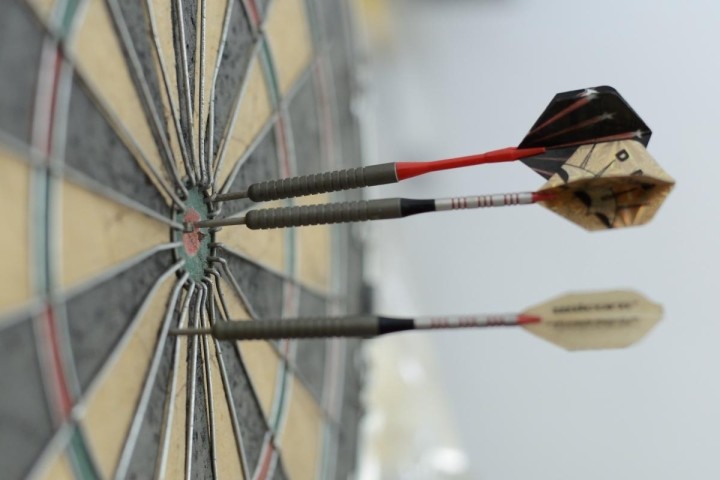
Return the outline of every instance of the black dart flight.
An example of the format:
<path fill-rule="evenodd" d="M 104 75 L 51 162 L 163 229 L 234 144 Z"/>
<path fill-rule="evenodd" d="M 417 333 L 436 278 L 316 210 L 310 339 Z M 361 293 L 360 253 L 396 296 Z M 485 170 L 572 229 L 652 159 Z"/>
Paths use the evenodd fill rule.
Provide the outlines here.
<path fill-rule="evenodd" d="M 560 93 L 556 95 L 519 145 L 517 149 L 546 148 L 545 152 L 520 160 L 547 179 L 561 171 L 561 167 L 575 152 L 581 145 L 632 139 L 636 140 L 647 147 L 652 133 L 650 129 L 645 123 L 614 88 L 607 86 L 597 87 Z"/>

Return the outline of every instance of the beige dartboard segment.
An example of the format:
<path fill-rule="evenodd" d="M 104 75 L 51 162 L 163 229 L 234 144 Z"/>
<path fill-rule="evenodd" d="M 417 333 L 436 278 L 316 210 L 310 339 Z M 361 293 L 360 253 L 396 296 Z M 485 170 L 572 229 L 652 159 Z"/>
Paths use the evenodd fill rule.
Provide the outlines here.
<path fill-rule="evenodd" d="M 13 206 L 4 210 L 3 220 L 4 230 L 12 234 L 0 235 L 0 250 L 2 254 L 2 267 L 0 267 L 0 314 L 29 301 L 31 296 L 30 233 L 30 186 L 31 170 L 29 165 L 17 156 L 8 150 L 0 149 L 0 200 L 5 205 Z"/>
<path fill-rule="evenodd" d="M 268 121 L 272 112 L 268 87 L 259 56 L 255 55 L 251 60 L 246 78 L 231 120 L 229 124 L 229 131 L 220 147 L 220 160 L 217 173 L 217 183 L 222 186 L 234 168 Z"/>
<path fill-rule="evenodd" d="M 151 217 L 97 194 L 84 189 L 69 181 L 64 181 L 60 184 L 61 196 L 61 205 L 59 211 L 61 219 L 60 244 L 60 275 L 61 285 L 66 288 L 78 284 L 138 255 L 149 252 L 156 247 L 169 243 L 169 226 Z"/>
<path fill-rule="evenodd" d="M 225 228 L 219 230 L 216 234 L 216 240 L 232 250 L 244 255 L 265 266 L 277 271 L 283 271 L 286 267 L 287 232 L 281 229 L 269 230 L 258 230 Z M 268 207 L 279 207 L 285 204 L 281 202 L 267 203 Z"/>
<path fill-rule="evenodd" d="M 70 459 L 66 450 L 61 450 L 54 458 L 48 459 L 47 463 L 43 466 L 34 477 L 40 480 L 72 480 L 76 479 L 75 473 Z"/>
<path fill-rule="evenodd" d="M 34 8 L 41 20 L 47 24 L 50 24 L 53 13 L 56 7 L 56 0 L 27 0 L 29 5 Z"/>
<path fill-rule="evenodd" d="M 523 314 L 540 317 L 541 322 L 522 325 L 530 332 L 548 341 L 568 350 L 606 349 L 627 347 L 638 341 L 648 333 L 662 317 L 663 309 L 661 305 L 654 303 L 637 292 L 624 290 L 587 293 L 575 293 L 564 295 L 526 310 Z"/>
<path fill-rule="evenodd" d="M 289 404 L 286 421 L 279 435 L 279 446 L 286 469 L 292 473 L 292 479 L 311 480 L 317 478 L 322 444 L 322 435 L 324 424 L 324 415 L 310 393 L 306 388 L 297 378 L 293 376 L 291 390 L 285 394 L 289 396 Z"/>
<path fill-rule="evenodd" d="M 211 339 L 207 341 L 209 350 L 209 359 L 211 363 L 210 374 L 210 380 L 214 394 L 209 400 L 212 404 L 214 418 L 216 459 L 218 469 L 228 478 L 243 479 L 242 467 L 238 444 L 233 427 L 233 421 L 230 409 L 227 402 L 228 386 L 223 382 L 217 358 L 218 354 L 215 341 Z"/>
<path fill-rule="evenodd" d="M 282 94 L 286 94 L 311 62 L 313 51 L 311 34 L 305 4 L 302 0 L 276 0 L 271 3 L 265 28 L 272 55 L 274 67 L 277 73 L 279 88 Z"/>
<path fill-rule="evenodd" d="M 641 143 L 633 140 L 627 140 L 580 146 L 559 171 L 539 190 L 550 195 L 542 205 L 588 230 L 599 230 L 640 225 L 647 223 L 652 219 L 673 187 L 675 182 L 658 164 Z"/>

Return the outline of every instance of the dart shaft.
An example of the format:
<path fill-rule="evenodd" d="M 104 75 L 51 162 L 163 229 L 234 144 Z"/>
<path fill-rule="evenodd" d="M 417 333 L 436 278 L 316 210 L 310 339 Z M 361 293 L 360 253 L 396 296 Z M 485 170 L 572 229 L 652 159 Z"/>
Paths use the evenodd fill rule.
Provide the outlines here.
<path fill-rule="evenodd" d="M 480 154 L 466 156 L 426 162 L 399 162 L 395 164 L 396 175 L 399 181 L 428 173 L 451 169 L 459 168 L 492 163 L 498 163 L 517 160 L 541 154 L 545 152 L 545 148 L 539 147 L 521 149 L 513 147 L 509 147 Z"/>
<path fill-rule="evenodd" d="M 540 318 L 519 314 L 439 316 L 418 317 L 414 319 L 367 316 L 325 317 L 274 320 L 217 322 L 210 328 L 188 328 L 171 330 L 172 334 L 185 335 L 210 334 L 220 340 L 261 340 L 295 338 L 351 337 L 369 338 L 384 334 L 410 330 L 489 327 L 498 326 L 514 326 L 537 322 Z"/>

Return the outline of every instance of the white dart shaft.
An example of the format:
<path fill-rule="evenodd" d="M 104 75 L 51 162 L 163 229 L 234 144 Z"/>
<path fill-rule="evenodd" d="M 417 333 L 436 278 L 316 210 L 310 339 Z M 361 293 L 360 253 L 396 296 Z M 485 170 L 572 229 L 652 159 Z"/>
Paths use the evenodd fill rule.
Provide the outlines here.
<path fill-rule="evenodd" d="M 435 200 L 435 207 L 437 211 L 464 209 L 506 206 L 531 204 L 535 202 L 535 195 L 531 192 L 516 193 L 500 194 L 447 198 Z"/>

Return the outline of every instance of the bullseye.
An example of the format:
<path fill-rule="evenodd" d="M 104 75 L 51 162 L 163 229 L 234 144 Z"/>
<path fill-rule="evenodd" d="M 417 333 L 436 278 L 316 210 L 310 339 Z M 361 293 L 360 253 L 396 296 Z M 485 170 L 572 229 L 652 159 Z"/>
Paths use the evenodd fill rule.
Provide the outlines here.
<path fill-rule="evenodd" d="M 173 239 L 181 244 L 176 250 L 177 258 L 185 260 L 185 269 L 193 280 L 201 282 L 205 274 L 205 270 L 208 266 L 207 258 L 210 254 L 209 244 L 212 240 L 207 228 L 194 228 L 184 232 L 173 232 Z M 183 224 L 192 225 L 196 222 L 209 219 L 210 215 L 205 201 L 206 195 L 198 188 L 190 188 L 186 202 L 187 209 L 183 212 L 176 212 L 175 219 Z"/>

